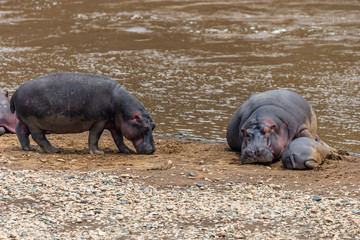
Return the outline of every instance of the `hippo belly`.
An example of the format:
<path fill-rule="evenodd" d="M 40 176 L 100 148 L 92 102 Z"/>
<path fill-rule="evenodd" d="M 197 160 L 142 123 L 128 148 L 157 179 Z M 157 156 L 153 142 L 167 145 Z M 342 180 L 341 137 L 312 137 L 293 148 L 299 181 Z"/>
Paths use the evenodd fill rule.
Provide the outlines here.
<path fill-rule="evenodd" d="M 98 120 L 87 120 L 87 121 L 82 118 L 73 118 L 61 116 L 50 116 L 48 117 L 39 119 L 34 117 L 29 117 L 29 121 L 43 130 L 47 133 L 63 134 L 72 133 L 81 133 L 87 131 L 89 131 L 91 128 Z"/>

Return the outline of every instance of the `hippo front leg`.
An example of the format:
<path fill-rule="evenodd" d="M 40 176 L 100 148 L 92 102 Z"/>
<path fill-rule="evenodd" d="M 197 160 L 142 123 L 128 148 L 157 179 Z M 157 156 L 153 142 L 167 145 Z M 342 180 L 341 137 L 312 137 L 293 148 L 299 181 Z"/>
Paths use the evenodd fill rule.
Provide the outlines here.
<path fill-rule="evenodd" d="M 121 132 L 121 131 L 114 129 L 109 129 L 109 131 L 110 131 L 115 143 L 118 148 L 120 152 L 125 153 L 135 153 L 135 152 L 125 145 L 124 141 L 123 140 L 123 136 Z"/>

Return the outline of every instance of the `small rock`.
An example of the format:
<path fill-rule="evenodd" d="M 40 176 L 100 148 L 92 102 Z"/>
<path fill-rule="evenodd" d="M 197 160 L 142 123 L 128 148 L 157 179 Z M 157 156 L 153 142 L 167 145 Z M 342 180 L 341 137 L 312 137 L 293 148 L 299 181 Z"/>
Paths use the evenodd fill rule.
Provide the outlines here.
<path fill-rule="evenodd" d="M 191 177 L 195 177 L 195 175 L 196 174 L 192 173 L 187 174 Z"/>
<path fill-rule="evenodd" d="M 352 209 L 351 212 L 356 214 L 360 214 L 360 210 L 358 209 Z"/>
<path fill-rule="evenodd" d="M 206 186 L 204 184 L 196 183 L 196 186 L 200 188 Z"/>
<path fill-rule="evenodd" d="M 335 221 L 333 219 L 329 217 L 325 217 L 324 219 L 325 221 L 330 223 Z"/>
<path fill-rule="evenodd" d="M 322 199 L 322 197 L 318 196 L 316 196 L 311 199 L 314 201 L 321 201 Z"/>
<path fill-rule="evenodd" d="M 80 218 L 76 219 L 75 223 L 76 222 L 77 223 L 82 223 L 82 219 L 78 219 Z"/>

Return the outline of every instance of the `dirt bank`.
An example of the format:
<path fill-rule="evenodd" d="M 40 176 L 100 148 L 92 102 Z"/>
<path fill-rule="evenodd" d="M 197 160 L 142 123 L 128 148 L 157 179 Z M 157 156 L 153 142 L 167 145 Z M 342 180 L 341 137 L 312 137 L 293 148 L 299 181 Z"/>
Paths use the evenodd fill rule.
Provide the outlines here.
<path fill-rule="evenodd" d="M 136 173 L 136 175 L 142 176 L 141 180 L 149 184 L 161 187 L 169 185 L 191 185 L 195 182 L 208 184 L 226 181 L 281 185 L 284 189 L 308 191 L 325 195 L 329 192 L 336 193 L 336 189 L 347 189 L 348 195 L 359 195 L 360 170 L 360 158 L 343 153 L 329 157 L 319 169 L 303 171 L 285 170 L 280 161 L 269 166 L 257 165 L 240 165 L 238 153 L 230 151 L 226 143 L 208 143 L 195 141 L 166 138 L 156 138 L 157 151 L 154 155 L 119 154 L 108 131 L 104 133 L 98 146 L 106 153 L 102 155 L 92 155 L 88 153 L 87 140 L 87 134 L 49 135 L 48 137 L 54 146 L 61 149 L 61 153 L 55 154 L 44 154 L 34 142 L 31 143 L 39 150 L 32 152 L 26 152 L 22 150 L 18 142 L 16 135 L 12 134 L 5 135 L 0 137 L 0 167 L 16 170 L 28 169 L 49 170 L 69 170 L 90 171 L 94 170 L 115 171 L 122 173 Z M 188 176 L 192 172 L 195 176 Z"/>

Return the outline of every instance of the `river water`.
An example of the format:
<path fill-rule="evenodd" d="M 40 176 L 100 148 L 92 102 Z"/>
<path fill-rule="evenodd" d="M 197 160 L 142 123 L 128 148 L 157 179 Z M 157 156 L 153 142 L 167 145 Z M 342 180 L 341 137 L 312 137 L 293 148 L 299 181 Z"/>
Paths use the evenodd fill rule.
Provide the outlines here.
<path fill-rule="evenodd" d="M 0 86 L 2 91 L 9 90 L 11 95 L 18 86 L 29 80 L 45 74 L 66 71 L 74 71 L 99 74 L 115 79 L 138 98 L 151 113 L 157 125 L 155 134 L 225 142 L 226 127 L 233 113 L 252 93 L 281 88 L 292 90 L 304 96 L 312 105 L 318 116 L 319 136 L 333 147 L 360 154 L 360 90 L 360 2 L 356 0 L 303 0 L 299 1 L 275 0 L 198 1 L 186 0 L 161 1 L 61 0 L 57 1 L 41 0 L 32 1 L 0 0 Z"/>

